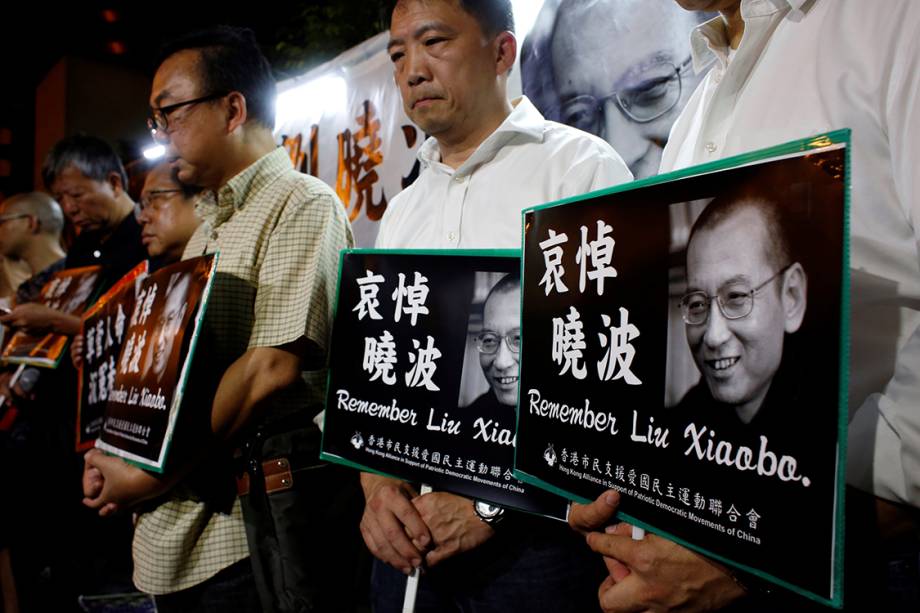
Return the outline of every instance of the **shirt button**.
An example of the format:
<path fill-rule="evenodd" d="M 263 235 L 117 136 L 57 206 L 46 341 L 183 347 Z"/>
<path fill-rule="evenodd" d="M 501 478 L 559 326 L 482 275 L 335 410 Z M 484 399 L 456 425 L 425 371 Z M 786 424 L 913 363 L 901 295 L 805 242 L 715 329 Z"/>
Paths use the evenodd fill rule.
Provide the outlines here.
<path fill-rule="evenodd" d="M 447 234 L 447 236 L 448 240 L 452 242 L 456 240 L 456 233 L 452 231 Z"/>
<path fill-rule="evenodd" d="M 458 183 L 462 183 L 465 179 L 465 178 L 466 177 L 457 175 L 456 177 L 455 175 L 453 180 Z"/>
<path fill-rule="evenodd" d="M 210 235 L 210 238 L 214 240 L 216 240 L 218 237 L 218 232 L 216 231 L 212 231 Z"/>
<path fill-rule="evenodd" d="M 715 153 L 718 148 L 718 147 L 714 142 L 710 141 L 705 144 L 705 148 L 707 152 L 711 153 Z"/>

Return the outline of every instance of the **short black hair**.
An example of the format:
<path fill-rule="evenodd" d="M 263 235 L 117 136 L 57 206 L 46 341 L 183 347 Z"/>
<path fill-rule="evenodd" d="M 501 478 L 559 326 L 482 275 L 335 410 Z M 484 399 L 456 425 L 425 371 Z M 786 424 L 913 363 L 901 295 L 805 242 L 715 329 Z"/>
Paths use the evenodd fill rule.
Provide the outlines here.
<path fill-rule="evenodd" d="M 474 17 L 485 35 L 492 37 L 504 31 L 514 32 L 514 19 L 512 5 L 510 0 L 460 0 L 459 3 L 463 10 Z"/>
<path fill-rule="evenodd" d="M 512 6 L 510 0 L 455 0 L 466 13 L 474 17 L 485 35 L 493 37 L 504 31 L 514 32 L 514 19 Z M 392 3 L 394 9 L 407 0 L 397 0 Z"/>
<path fill-rule="evenodd" d="M 521 287 L 520 277 L 518 273 L 508 273 L 503 277 L 492 287 L 487 295 L 483 305 L 485 305 L 493 296 L 497 295 L 510 293 L 514 291 L 520 291 Z"/>
<path fill-rule="evenodd" d="M 68 167 L 72 165 L 86 177 L 99 182 L 106 182 L 111 173 L 116 173 L 121 178 L 123 190 L 128 190 L 128 179 L 124 166 L 112 146 L 100 138 L 83 134 L 78 134 L 64 138 L 57 142 L 46 156 L 41 171 L 44 186 L 49 190 L 58 175 Z"/>
<path fill-rule="evenodd" d="M 742 186 L 723 193 L 712 200 L 703 211 L 693 225 L 687 243 L 688 247 L 697 233 L 703 230 L 712 230 L 728 218 L 745 209 L 751 209 L 760 213 L 765 225 L 764 231 L 767 241 L 764 246 L 766 259 L 775 267 L 779 269 L 799 261 L 797 250 L 797 226 L 793 221 L 777 195 L 770 190 Z"/>
<path fill-rule="evenodd" d="M 199 54 L 198 68 L 202 87 L 201 95 L 223 94 L 238 91 L 245 98 L 249 117 L 270 130 L 274 128 L 275 112 L 276 83 L 270 66 L 256 40 L 254 32 L 247 28 L 220 25 L 185 34 L 168 42 L 161 47 L 156 63 L 157 68 L 169 57 L 183 50 L 197 50 Z"/>

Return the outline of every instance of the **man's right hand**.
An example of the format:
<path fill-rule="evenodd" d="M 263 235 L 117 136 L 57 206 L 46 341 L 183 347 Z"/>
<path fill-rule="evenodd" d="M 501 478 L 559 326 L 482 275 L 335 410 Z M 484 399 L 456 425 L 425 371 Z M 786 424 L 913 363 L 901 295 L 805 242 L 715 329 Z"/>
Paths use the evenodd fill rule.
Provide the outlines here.
<path fill-rule="evenodd" d="M 421 566 L 427 549 L 432 542 L 430 530 L 411 501 L 418 495 L 410 485 L 402 481 L 369 473 L 361 473 L 361 482 L 366 502 L 365 510 L 360 525 L 361 532 L 367 546 L 373 555 L 406 574 L 410 574 L 413 569 Z"/>

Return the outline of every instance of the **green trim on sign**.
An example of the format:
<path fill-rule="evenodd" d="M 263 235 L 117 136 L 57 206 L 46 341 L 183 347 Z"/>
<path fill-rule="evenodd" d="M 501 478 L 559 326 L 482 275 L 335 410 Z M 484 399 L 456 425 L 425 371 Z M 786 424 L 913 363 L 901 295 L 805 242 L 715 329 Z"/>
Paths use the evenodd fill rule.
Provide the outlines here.
<path fill-rule="evenodd" d="M 850 129 L 842 129 L 811 137 L 788 142 L 768 148 L 747 153 L 638 180 L 621 184 L 587 193 L 523 209 L 522 216 L 533 211 L 537 211 L 607 195 L 628 191 L 669 182 L 689 177 L 742 166 L 753 162 L 766 161 L 771 158 L 823 148 L 836 144 L 846 144 L 849 148 L 850 138 Z"/>
<path fill-rule="evenodd" d="M 400 249 L 355 248 L 354 248 L 343 250 L 343 253 L 361 255 L 412 255 L 486 257 L 521 257 L 521 249 Z"/>
<path fill-rule="evenodd" d="M 807 138 L 792 141 L 771 147 L 663 174 L 528 208 L 522 211 L 522 245 L 525 245 L 527 215 L 547 209 L 614 194 L 762 162 L 768 162 L 787 156 L 843 145 L 845 153 L 842 253 L 841 315 L 838 402 L 838 435 L 834 519 L 834 531 L 830 599 L 789 583 L 768 573 L 735 561 L 688 542 L 670 533 L 654 527 L 627 514 L 618 513 L 617 517 L 719 561 L 771 582 L 814 601 L 839 609 L 843 607 L 843 595 L 845 515 L 845 474 L 847 446 L 850 325 L 850 276 L 851 146 L 851 129 L 842 129 Z M 514 476 L 524 482 L 580 503 L 592 502 L 518 469 L 516 447 Z M 517 433 L 520 426 L 520 387 L 518 396 Z M 521 256 L 521 279 L 525 279 L 525 258 Z M 527 360 L 522 358 L 520 367 L 522 380 Z M 523 356 L 526 335 L 522 325 L 521 331 Z M 524 300 L 522 291 L 521 308 L 523 314 Z"/>

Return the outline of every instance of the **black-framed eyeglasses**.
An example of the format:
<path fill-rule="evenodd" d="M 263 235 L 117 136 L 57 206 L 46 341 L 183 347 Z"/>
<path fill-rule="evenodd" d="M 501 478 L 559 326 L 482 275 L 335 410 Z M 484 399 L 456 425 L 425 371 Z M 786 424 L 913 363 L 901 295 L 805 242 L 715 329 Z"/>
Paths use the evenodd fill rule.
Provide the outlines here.
<path fill-rule="evenodd" d="M 499 349 L 503 338 L 509 350 L 514 353 L 519 353 L 521 345 L 521 337 L 519 329 L 504 335 L 500 335 L 491 331 L 485 331 L 476 336 L 475 340 L 476 348 L 480 353 L 489 355 L 495 354 Z"/>
<path fill-rule="evenodd" d="M 730 283 L 720 288 L 715 295 L 711 296 L 701 291 L 691 292 L 683 296 L 680 301 L 681 314 L 684 322 L 690 325 L 703 325 L 708 319 L 712 302 L 714 298 L 722 314 L 726 319 L 735 320 L 746 317 L 753 311 L 755 294 L 786 272 L 793 264 L 789 264 L 781 269 L 764 282 L 752 289 L 742 283 Z"/>
<path fill-rule="evenodd" d="M 159 201 L 165 196 L 169 194 L 180 193 L 184 190 L 177 188 L 169 189 L 150 190 L 144 194 L 139 203 L 139 210 L 142 211 L 152 207 L 152 208 L 156 208 L 155 202 Z"/>
<path fill-rule="evenodd" d="M 630 120 L 637 123 L 647 123 L 655 120 L 672 110 L 679 102 L 682 91 L 682 73 L 692 64 L 690 56 L 678 66 L 670 62 L 660 62 L 652 65 L 642 73 L 640 83 L 600 98 L 585 94 L 576 96 L 562 102 L 561 109 L 561 116 L 563 123 L 594 134 L 599 134 L 604 115 L 605 104 L 609 101 L 613 101 L 619 110 Z"/>
<path fill-rule="evenodd" d="M 33 217 L 29 214 L 13 214 L 11 215 L 0 215 L 0 225 L 10 221 L 22 218 Z"/>
<path fill-rule="evenodd" d="M 152 114 L 147 119 L 147 126 L 154 138 L 160 135 L 164 135 L 168 134 L 168 118 L 169 114 L 182 107 L 189 106 L 218 99 L 227 95 L 227 93 L 216 93 L 197 98 L 176 103 L 165 106 L 152 109 Z"/>

